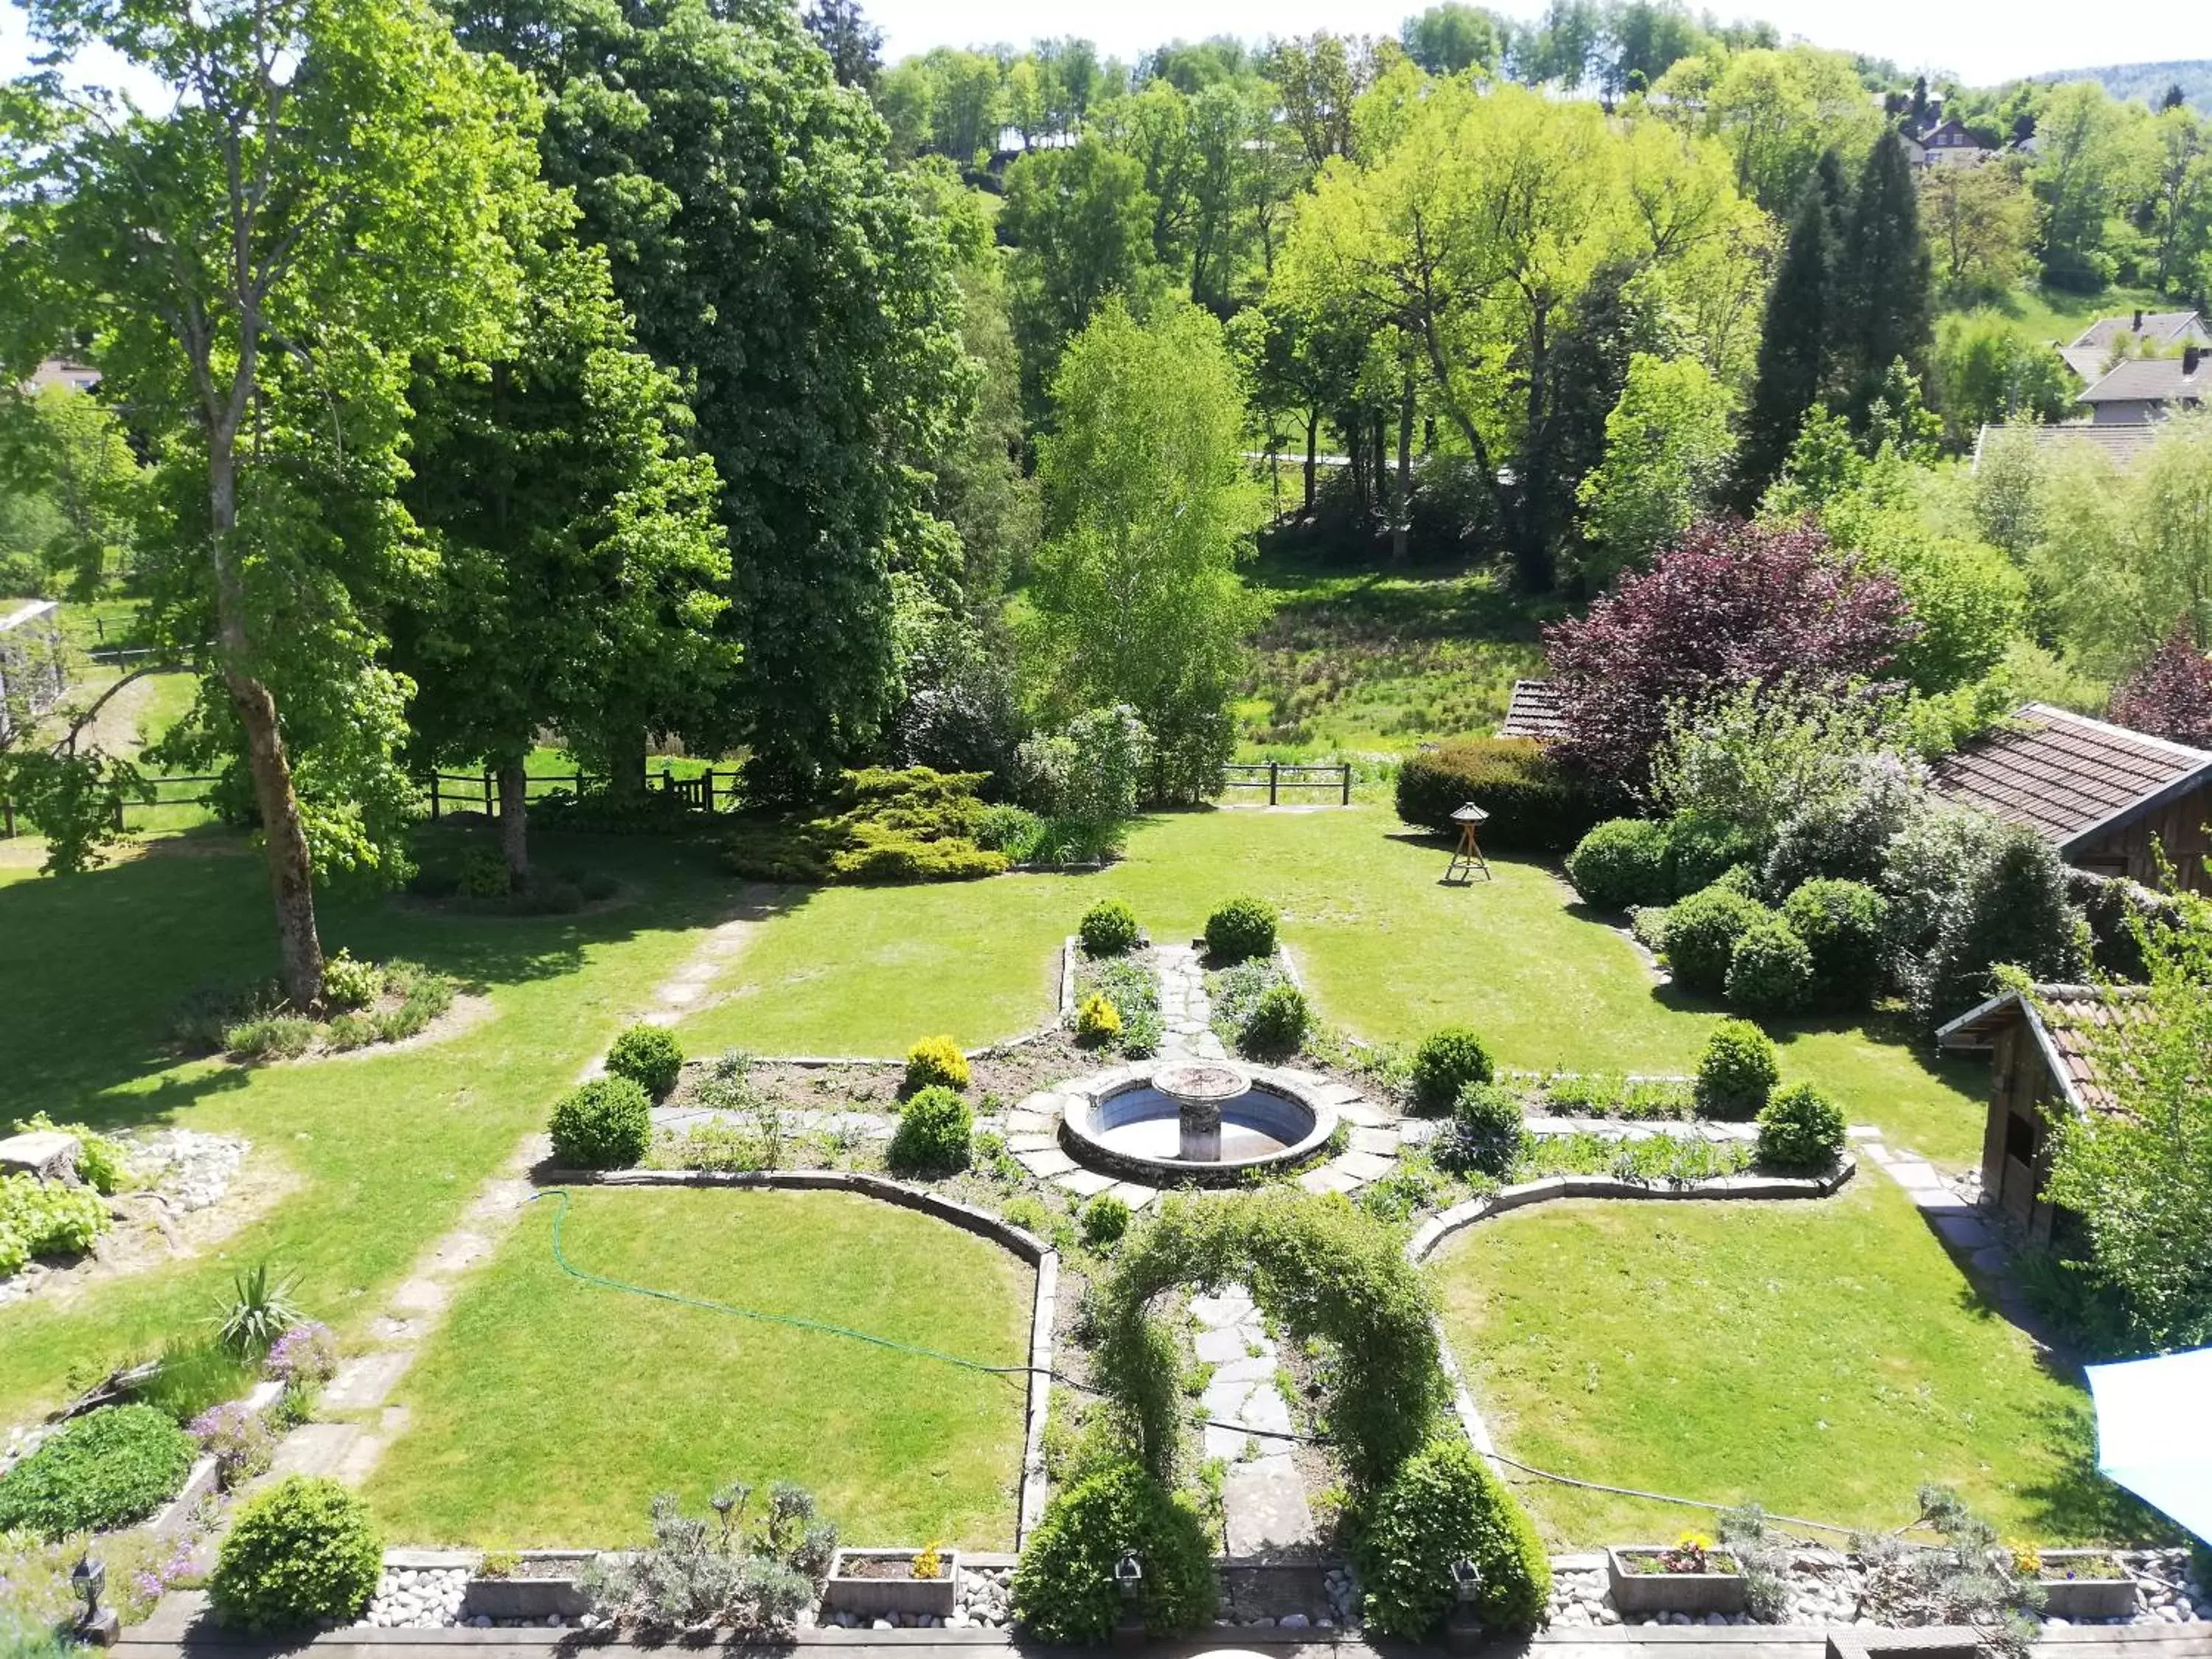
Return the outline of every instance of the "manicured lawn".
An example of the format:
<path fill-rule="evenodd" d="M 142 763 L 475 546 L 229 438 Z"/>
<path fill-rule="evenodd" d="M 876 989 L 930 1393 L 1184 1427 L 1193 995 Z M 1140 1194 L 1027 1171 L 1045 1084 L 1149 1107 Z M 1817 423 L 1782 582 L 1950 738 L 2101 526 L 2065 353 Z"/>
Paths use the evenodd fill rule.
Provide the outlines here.
<path fill-rule="evenodd" d="M 553 1099 L 683 957 L 735 890 L 701 855 L 636 840 L 552 842 L 544 852 L 614 871 L 630 884 L 634 901 L 594 915 L 514 920 L 441 916 L 381 899 L 330 901 L 324 908 L 324 941 L 364 956 L 409 955 L 452 972 L 490 995 L 492 1018 L 441 1042 L 408 1052 L 252 1069 L 175 1059 L 161 1044 L 178 1001 L 199 986 L 236 986 L 273 971 L 274 944 L 262 866 L 226 838 L 168 842 L 168 850 L 66 881 L 0 869 L 0 1048 L 7 1073 L 0 1121 L 40 1109 L 98 1127 L 174 1126 L 249 1138 L 248 1180 L 283 1188 L 263 1216 L 216 1249 L 89 1287 L 72 1298 L 46 1295 L 0 1309 L 0 1425 L 63 1397 L 68 1382 L 147 1354 L 203 1318 L 238 1266 L 265 1258 L 300 1272 L 306 1308 L 350 1334 L 381 1309 L 382 1295 L 545 1115 Z"/>
<path fill-rule="evenodd" d="M 490 1263 L 469 1284 L 398 1399 L 411 1412 L 408 1431 L 384 1456 L 367 1494 L 394 1540 L 505 1547 L 623 1544 L 641 1535 L 650 1498 L 675 1491 L 696 1513 L 726 1481 L 799 1480 L 853 1542 L 1012 1547 L 1022 1450 L 1025 1378 L 984 1374 L 831 1335 L 610 1291 L 566 1276 L 550 1255 L 555 1199 L 535 1203 Z M 928 1218 L 850 1194 L 678 1189 L 580 1190 L 564 1230 L 564 1253 L 578 1267 L 637 1285 L 842 1326 L 990 1364 L 1020 1365 L 1027 1349 L 1032 1271 L 998 1247 Z"/>
<path fill-rule="evenodd" d="M 1543 1469 L 1599 1483 L 1725 1503 L 1755 1501 L 1777 1512 L 1846 1525 L 1899 1526 L 1911 1517 L 1917 1484 L 1952 1484 L 2011 1537 L 2054 1541 L 2142 1534 L 2142 1521 L 2093 1470 L 2094 1425 L 2085 1391 L 2040 1368 L 2027 1340 L 1984 1304 L 1902 1195 L 1879 1176 L 1863 1175 L 1835 1200 L 1819 1203 L 1576 1202 L 1550 1206 L 1479 1226 L 1449 1244 L 1432 1266 L 1450 1340 L 1504 1452 Z M 1665 1538 L 1703 1521 L 1692 1512 L 1535 1480 L 1521 1486 L 1551 1539 L 1578 1545 Z"/>

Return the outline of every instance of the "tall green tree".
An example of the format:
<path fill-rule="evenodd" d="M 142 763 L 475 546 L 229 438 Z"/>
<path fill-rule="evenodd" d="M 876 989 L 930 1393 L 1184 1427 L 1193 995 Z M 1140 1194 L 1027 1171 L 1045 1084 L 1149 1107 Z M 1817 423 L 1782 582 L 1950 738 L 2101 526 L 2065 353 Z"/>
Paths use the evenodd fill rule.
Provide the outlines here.
<path fill-rule="evenodd" d="M 1670 544 L 1711 507 L 1728 471 L 1734 447 L 1729 392 L 1697 361 L 1637 354 L 1632 359 L 1621 397 L 1606 419 L 1604 459 L 1583 479 L 1578 491 L 1587 546 L 1579 564 L 1587 586 L 1598 587 L 1620 569 L 1642 564 L 1663 546 Z"/>
<path fill-rule="evenodd" d="M 1750 511 L 1783 470 L 1808 410 L 1821 394 L 1836 322 L 1835 267 L 1839 248 L 1845 191 L 1839 157 L 1832 149 L 1823 154 L 1804 187 L 1767 302 L 1756 367 L 1735 476 L 1734 497 L 1739 510 Z"/>
<path fill-rule="evenodd" d="M 1893 131 L 1884 133 L 1869 151 L 1854 191 L 1841 257 L 1836 263 L 1836 325 L 1832 331 L 1832 375 L 1857 428 L 1863 430 L 1890 365 L 1901 361 L 1911 374 L 1925 380 L 1932 338 L 1931 256 L 1920 224 L 1918 188 L 1900 136 Z"/>
<path fill-rule="evenodd" d="M 1060 350 L 1069 338 L 1082 330 L 1110 294 L 1141 296 L 1152 284 L 1157 268 L 1151 234 L 1157 204 L 1145 187 L 1145 168 L 1137 160 L 1088 135 L 1073 148 L 1031 152 L 1010 167 L 1000 227 L 1013 249 L 1010 270 L 1014 327 L 1023 351 L 1025 398 L 1033 414 L 1042 415 L 1048 386 Z"/>
<path fill-rule="evenodd" d="M 1245 401 L 1218 323 L 1187 302 L 1164 302 L 1141 326 L 1118 300 L 1109 300 L 1068 349 L 1054 382 L 1054 432 L 1038 442 L 1047 530 L 1033 572 L 1028 656 L 1042 708 L 1055 722 L 1083 709 L 1124 702 L 1137 709 L 1155 738 L 1169 793 L 1188 797 L 1211 791 L 1233 745 L 1227 703 L 1253 608 L 1236 574 L 1261 513 L 1261 494 L 1242 458 Z"/>
<path fill-rule="evenodd" d="M 417 751 L 432 763 L 489 764 L 497 774 L 505 859 L 518 885 L 529 877 L 526 762 L 541 729 L 557 730 L 571 751 L 602 774 L 635 760 L 646 732 L 697 725 L 736 669 L 737 643 L 715 626 L 727 603 L 728 567 L 712 462 L 687 452 L 690 417 L 673 375 L 635 348 L 600 250 L 578 248 L 551 225 L 526 252 L 525 309 L 506 350 L 492 360 L 454 350 L 428 364 L 417 380 L 405 504 L 439 554 L 438 580 L 393 619 L 394 656 L 417 684 L 410 717 Z"/>
<path fill-rule="evenodd" d="M 78 598 L 92 598 L 109 578 L 123 574 L 135 540 L 134 515 L 143 494 L 143 474 L 116 412 L 96 395 L 52 384 L 33 393 L 0 387 L 0 590 L 9 586 L 10 564 L 21 562 L 33 592 L 65 587 Z"/>
<path fill-rule="evenodd" d="M 405 687 L 378 664 L 377 600 L 410 572 L 390 494 L 397 477 L 410 354 L 495 333 L 516 283 L 501 228 L 513 198 L 533 186 L 535 113 L 520 78 L 460 51 L 442 20 L 418 0 L 236 0 L 210 10 L 33 0 L 32 33 L 63 57 L 102 46 L 176 91 L 162 115 L 69 94 L 52 74 L 13 86 L 0 160 L 8 180 L 9 234 L 0 256 L 18 360 L 52 346 L 66 324 L 94 329 L 107 387 L 161 441 L 166 484 L 169 620 L 178 644 L 203 647 L 218 698 L 202 697 L 201 713 L 242 747 L 264 837 L 286 992 L 301 1007 L 320 1003 L 323 960 L 313 896 L 315 874 L 351 864 L 396 868 L 391 807 L 406 791 L 392 762 Z"/>
<path fill-rule="evenodd" d="M 736 696 L 706 742 L 748 744 L 747 788 L 762 799 L 795 799 L 875 742 L 898 692 L 894 571 L 926 554 L 926 478 L 899 459 L 934 450 L 957 407 L 963 380 L 956 295 L 945 242 L 884 160 L 889 135 L 861 93 L 836 85 L 829 60 L 787 10 L 677 0 L 628 10 L 575 0 L 463 0 L 455 15 L 464 39 L 529 69 L 549 99 L 543 150 L 547 177 L 574 190 L 584 215 L 579 237 L 608 248 L 617 295 L 635 316 L 638 342 L 685 381 L 701 444 L 717 468 L 733 575 L 731 625 L 744 648 Z"/>

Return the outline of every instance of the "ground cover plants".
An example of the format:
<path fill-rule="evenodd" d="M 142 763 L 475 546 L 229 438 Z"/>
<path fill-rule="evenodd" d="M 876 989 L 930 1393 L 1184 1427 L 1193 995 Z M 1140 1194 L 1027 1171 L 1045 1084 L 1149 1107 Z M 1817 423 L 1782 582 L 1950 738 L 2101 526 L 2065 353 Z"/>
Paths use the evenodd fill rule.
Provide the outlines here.
<path fill-rule="evenodd" d="M 456 979 L 414 962 L 395 959 L 380 963 L 358 963 L 340 951 L 326 964 L 325 1008 L 319 1013 L 295 1010 L 274 981 L 238 992 L 196 992 L 177 1012 L 172 1030 L 179 1048 L 188 1055 L 223 1054 L 246 1061 L 291 1060 L 318 1052 L 338 1052 L 402 1041 L 418 1035 L 450 1008 L 460 988 Z"/>
<path fill-rule="evenodd" d="M 21 1528 L 48 1538 L 121 1527 L 149 1516 L 181 1488 L 194 1461 L 193 1442 L 173 1419 L 149 1406 L 123 1405 L 104 1407 L 73 1420 L 0 1477 L 0 1533 Z"/>

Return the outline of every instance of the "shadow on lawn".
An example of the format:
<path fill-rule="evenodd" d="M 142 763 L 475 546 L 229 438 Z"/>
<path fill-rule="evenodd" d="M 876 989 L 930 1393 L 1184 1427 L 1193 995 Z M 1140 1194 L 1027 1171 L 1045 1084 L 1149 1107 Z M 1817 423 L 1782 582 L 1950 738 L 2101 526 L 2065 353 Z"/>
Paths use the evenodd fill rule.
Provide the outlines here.
<path fill-rule="evenodd" d="M 264 867 L 258 857 L 152 855 L 67 878 L 31 878 L 0 884 L 0 1051 L 9 1058 L 8 1118 L 43 1109 L 113 1127 L 159 1123 L 204 1095 L 245 1085 L 245 1070 L 219 1064 L 185 1073 L 167 1034 L 180 1004 L 197 989 L 237 989 L 273 975 L 276 956 Z M 707 849 L 640 837 L 546 836 L 537 849 L 548 864 L 579 861 L 616 875 L 638 896 L 599 913 L 534 917 L 459 916 L 394 907 L 380 893 L 326 893 L 318 903 L 325 949 L 419 961 L 480 992 L 576 973 L 592 950 L 656 931 L 710 925 L 735 911 L 768 916 L 803 895 L 743 884 L 717 870 Z"/>

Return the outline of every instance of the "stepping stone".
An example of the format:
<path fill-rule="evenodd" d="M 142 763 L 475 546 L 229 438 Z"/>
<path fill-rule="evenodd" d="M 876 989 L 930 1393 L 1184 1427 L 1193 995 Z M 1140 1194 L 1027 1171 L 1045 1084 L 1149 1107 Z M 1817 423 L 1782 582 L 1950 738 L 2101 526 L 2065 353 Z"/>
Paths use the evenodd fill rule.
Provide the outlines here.
<path fill-rule="evenodd" d="M 1094 1170 L 1079 1169 L 1054 1176 L 1054 1183 L 1063 1188 L 1085 1199 L 1103 1192 L 1116 1184 L 1114 1178 Z"/>
<path fill-rule="evenodd" d="M 1109 1189 L 1128 1204 L 1133 1212 L 1141 1211 L 1159 1196 L 1158 1188 L 1133 1182 L 1119 1182 Z"/>
<path fill-rule="evenodd" d="M 1247 1407 L 1255 1389 L 1264 1389 L 1270 1385 L 1257 1379 L 1234 1380 L 1224 1379 L 1218 1371 L 1201 1397 L 1210 1420 L 1225 1425 L 1268 1426 L 1263 1424 L 1255 1424 L 1247 1415 Z"/>
<path fill-rule="evenodd" d="M 1225 1477 L 1224 1491 L 1228 1553 L 1233 1556 L 1249 1555 L 1312 1540 L 1316 1531 L 1313 1516 L 1293 1461 L 1285 1451 L 1231 1464 Z"/>
<path fill-rule="evenodd" d="M 1977 1216 L 1970 1213 L 1937 1215 L 1931 1218 L 1931 1225 L 1947 1243 L 1957 1249 L 1971 1252 L 1984 1249 L 1994 1243 L 1995 1240 L 1987 1225 Z"/>
<path fill-rule="evenodd" d="M 411 1366 L 417 1356 L 412 1350 L 399 1349 L 373 1352 L 344 1362 L 324 1391 L 319 1402 L 323 1408 L 336 1412 L 382 1407 L 392 1389 Z"/>
<path fill-rule="evenodd" d="M 1355 1150 L 1345 1153 L 1332 1160 L 1327 1167 L 1339 1170 L 1364 1182 L 1379 1179 L 1390 1171 L 1394 1161 L 1391 1158 L 1370 1152 Z"/>
<path fill-rule="evenodd" d="M 1249 1338 L 1246 1330 L 1233 1328 L 1203 1330 L 1195 1336 L 1194 1346 L 1198 1359 L 1204 1361 L 1222 1364 L 1254 1358 L 1248 1351 L 1255 1340 L 1262 1351 L 1261 1357 L 1267 1358 L 1271 1370 L 1273 1367 L 1273 1346 L 1265 1337 Z"/>
<path fill-rule="evenodd" d="M 1313 1091 L 1316 1098 L 1324 1103 L 1341 1107 L 1346 1105 L 1365 1103 L 1358 1091 L 1346 1085 L 1332 1081 L 1323 1084 Z"/>
<path fill-rule="evenodd" d="M 1018 1154 L 1017 1158 L 1036 1178 L 1043 1179 L 1071 1171 L 1077 1167 L 1073 1159 L 1065 1152 L 1054 1147 Z"/>
<path fill-rule="evenodd" d="M 1276 1361 L 1271 1354 L 1255 1357 L 1243 1354 L 1241 1349 L 1237 1358 L 1219 1363 L 1214 1376 L 1214 1382 L 1244 1383 L 1263 1381 L 1270 1377 L 1276 1368 Z"/>
<path fill-rule="evenodd" d="M 1008 1111 L 1005 1116 L 1005 1127 L 1008 1133 L 1049 1132 L 1056 1121 L 1054 1117 L 1041 1112 L 1023 1109 Z"/>
<path fill-rule="evenodd" d="M 1307 1171 L 1297 1178 L 1299 1186 L 1310 1193 L 1352 1193 L 1364 1182 L 1331 1165 Z"/>
<path fill-rule="evenodd" d="M 441 1273 L 462 1271 L 489 1257 L 494 1247 L 492 1241 L 481 1234 L 464 1231 L 449 1235 L 439 1241 L 431 1252 L 432 1270 Z"/>
<path fill-rule="evenodd" d="M 1009 1133 L 1006 1137 L 1007 1149 L 1017 1154 L 1049 1150 L 1058 1146 L 1057 1135 L 1047 1133 L 1025 1132 Z"/>
<path fill-rule="evenodd" d="M 1211 1328 L 1225 1328 L 1247 1319 L 1253 1312 L 1255 1305 L 1249 1295 L 1230 1293 L 1218 1296 L 1197 1295 L 1191 1297 L 1188 1304 L 1191 1312 L 1203 1326 Z"/>
<path fill-rule="evenodd" d="M 1355 1097 L 1335 1104 L 1335 1109 L 1341 1120 L 1355 1127 L 1383 1128 L 1392 1126 L 1396 1121 L 1390 1115 L 1366 1101 Z"/>
<path fill-rule="evenodd" d="M 1936 1171 L 1925 1160 L 1905 1158 L 1888 1163 L 1886 1167 L 1896 1181 L 1909 1190 L 1925 1188 L 1948 1192 Z"/>
<path fill-rule="evenodd" d="M 284 1437 L 276 1449 L 269 1474 L 271 1480 L 292 1474 L 333 1475 L 365 1432 L 357 1425 L 337 1423 L 310 1423 L 298 1426 Z"/>
<path fill-rule="evenodd" d="M 419 1276 L 403 1282 L 392 1293 L 389 1305 L 393 1310 L 404 1314 L 434 1314 L 443 1310 L 450 1297 L 450 1287 L 437 1279 Z"/>
<path fill-rule="evenodd" d="M 2009 1255 L 2002 1246 L 1993 1243 L 1973 1251 L 1970 1258 L 1970 1264 L 1976 1271 L 1992 1276 L 2002 1275 L 2009 1266 Z"/>
<path fill-rule="evenodd" d="M 1401 1144 L 1399 1133 L 1395 1129 L 1360 1127 L 1353 1128 L 1349 1137 L 1352 1148 L 1357 1152 L 1377 1155 L 1387 1159 L 1394 1157 L 1400 1152 Z"/>
<path fill-rule="evenodd" d="M 1847 1127 L 1848 1137 L 1855 1141 L 1868 1142 L 1879 1142 L 1883 1133 L 1878 1126 L 1866 1125 L 1851 1125 Z"/>
<path fill-rule="evenodd" d="M 1208 1423 L 1203 1426 L 1204 1455 L 1208 1458 L 1218 1457 L 1228 1461 L 1234 1466 L 1251 1441 L 1244 1434 Z"/>
<path fill-rule="evenodd" d="M 1224 1419 L 1243 1428 L 1289 1432 L 1292 1425 L 1288 1406 L 1271 1382 L 1253 1387 L 1239 1411 Z"/>

